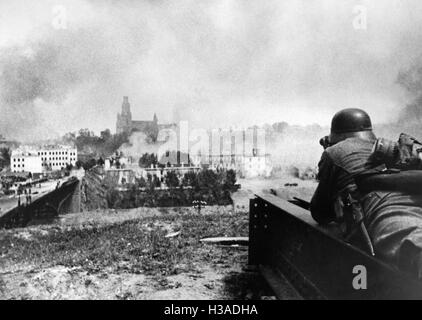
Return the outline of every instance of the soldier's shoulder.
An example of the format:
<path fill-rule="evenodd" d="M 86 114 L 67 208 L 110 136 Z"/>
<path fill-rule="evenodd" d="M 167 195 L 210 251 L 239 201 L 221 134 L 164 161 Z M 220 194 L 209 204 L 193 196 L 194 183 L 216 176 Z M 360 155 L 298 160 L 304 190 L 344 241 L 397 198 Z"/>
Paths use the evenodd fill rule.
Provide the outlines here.
<path fill-rule="evenodd" d="M 331 158 L 335 158 L 336 155 L 345 153 L 346 152 L 350 149 L 350 145 L 349 147 L 350 142 L 348 140 L 350 139 L 346 139 L 346 140 L 336 143 L 336 144 L 329 147 L 325 150 L 326 154 Z"/>
<path fill-rule="evenodd" d="M 338 143 L 326 149 L 328 156 L 333 159 L 336 159 L 345 155 L 345 154 L 349 154 L 357 152 L 366 152 L 372 148 L 373 142 L 356 138 L 349 138 Z"/>

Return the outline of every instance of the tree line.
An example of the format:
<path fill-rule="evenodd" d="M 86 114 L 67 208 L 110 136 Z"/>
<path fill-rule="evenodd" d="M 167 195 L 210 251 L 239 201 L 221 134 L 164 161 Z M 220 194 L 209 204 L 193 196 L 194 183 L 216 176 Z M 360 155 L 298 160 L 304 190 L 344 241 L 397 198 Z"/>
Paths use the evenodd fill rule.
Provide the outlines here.
<path fill-rule="evenodd" d="M 189 172 L 182 176 L 179 176 L 176 171 L 169 171 L 163 180 L 168 189 L 160 189 L 162 183 L 156 176 L 148 175 L 146 179 L 142 178 L 136 179 L 135 183 L 126 185 L 126 190 L 122 191 L 118 189 L 115 182 L 105 181 L 107 203 L 110 208 L 133 208 L 143 206 L 154 207 L 158 206 L 162 207 L 171 206 L 191 206 L 195 200 L 203 201 L 210 205 L 225 205 L 232 204 L 231 193 L 235 192 L 239 187 L 236 183 L 236 174 L 234 170 L 218 170 L 216 171 L 205 169 L 198 172 Z"/>

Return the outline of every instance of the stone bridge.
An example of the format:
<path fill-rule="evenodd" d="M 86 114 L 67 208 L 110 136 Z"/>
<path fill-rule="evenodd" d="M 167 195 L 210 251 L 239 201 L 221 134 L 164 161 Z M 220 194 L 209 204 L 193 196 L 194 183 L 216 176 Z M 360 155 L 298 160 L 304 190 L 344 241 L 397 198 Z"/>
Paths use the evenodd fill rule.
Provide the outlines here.
<path fill-rule="evenodd" d="M 61 214 L 63 214 L 80 211 L 80 181 L 75 177 L 71 177 L 56 189 L 42 195 L 33 200 L 31 204 L 17 206 L 6 212 L 0 216 L 0 228 L 5 228 L 24 227 L 35 221 L 46 221 L 51 220 Z"/>

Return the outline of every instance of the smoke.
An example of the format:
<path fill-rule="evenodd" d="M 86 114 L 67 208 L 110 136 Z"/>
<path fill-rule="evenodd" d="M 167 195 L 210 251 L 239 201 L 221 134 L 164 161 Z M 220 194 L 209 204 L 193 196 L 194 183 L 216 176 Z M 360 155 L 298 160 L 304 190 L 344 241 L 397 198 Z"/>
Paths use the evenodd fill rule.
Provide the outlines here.
<path fill-rule="evenodd" d="M 38 48 L 34 48 L 35 53 L 26 54 L 19 52 L 18 48 L 9 49 L 8 52 L 4 53 L 0 62 L 2 66 L 2 75 L 0 84 L 2 87 L 2 100 L 8 105 L 12 106 L 29 105 L 33 104 L 36 99 L 42 99 L 48 102 L 53 99 L 57 102 L 60 102 L 60 98 L 66 93 L 66 85 L 72 85 L 76 80 L 72 73 L 66 75 L 68 81 L 63 81 L 63 79 L 59 79 L 59 75 L 65 74 L 70 70 L 65 70 L 58 72 L 57 68 L 59 56 L 59 49 L 47 43 L 39 45 Z"/>
<path fill-rule="evenodd" d="M 394 112 L 394 116 L 390 122 L 386 124 L 374 124 L 375 135 L 393 140 L 397 140 L 401 132 L 404 132 L 410 134 L 420 139 L 422 136 L 422 129 L 420 125 L 422 121 L 422 58 L 418 57 L 415 61 L 399 71 L 397 77 L 396 82 L 404 93 L 403 103 L 397 106 L 397 110 Z"/>
<path fill-rule="evenodd" d="M 72 113 L 69 109 L 62 106 L 68 95 L 84 87 L 90 87 L 98 81 L 113 81 L 113 77 L 116 73 L 112 65 L 111 57 L 104 57 L 98 60 L 100 46 L 97 40 L 89 34 L 78 32 L 74 32 L 57 38 L 53 37 L 40 42 L 28 44 L 24 47 L 13 47 L 5 49 L 0 53 L 0 85 L 1 89 L 0 96 L 2 117 L 1 124 L 5 134 L 25 139 L 25 133 L 33 134 L 44 129 L 58 129 L 53 121 L 57 118 L 65 118 L 67 113 Z M 42 105 L 54 106 L 48 108 L 47 114 L 43 114 Z M 75 41 L 86 44 L 83 46 L 74 46 Z M 74 106 L 77 110 L 80 106 Z"/>
<path fill-rule="evenodd" d="M 293 165 L 301 172 L 308 168 L 315 168 L 317 165 L 323 150 L 319 143 L 320 138 L 329 133 L 329 128 L 317 125 L 301 126 L 292 126 L 286 125 L 282 132 L 267 129 L 266 149 L 271 155 L 271 159 L 272 163 L 275 168 L 279 167 L 283 169 L 288 168 Z"/>
<path fill-rule="evenodd" d="M 110 87 L 122 92 L 120 83 L 124 73 L 132 67 L 135 62 L 136 57 L 132 54 L 133 48 L 129 45 L 130 50 L 123 52 L 114 44 L 126 39 L 115 39 L 116 35 L 108 36 L 102 29 L 102 24 L 91 24 L 89 28 L 77 28 L 55 32 L 42 33 L 43 37 L 36 37 L 21 44 L 0 47 L 0 108 L 1 116 L 0 120 L 1 132 L 7 136 L 24 140 L 38 140 L 63 134 L 64 130 L 72 131 L 84 126 L 97 129 L 103 129 L 102 116 L 107 112 L 100 112 L 101 108 L 108 107 L 104 102 L 110 98 L 108 94 Z M 97 127 L 95 120 L 100 120 Z"/>
<path fill-rule="evenodd" d="M 122 96 L 129 96 L 134 120 L 151 119 L 156 112 L 160 123 L 188 119 L 193 125 L 206 129 L 238 125 L 243 127 L 280 121 L 304 125 L 316 123 L 327 126 L 334 113 L 343 107 L 360 107 L 368 110 L 376 123 L 391 120 L 403 105 L 403 100 L 397 93 L 396 77 L 399 70 L 421 54 L 422 21 L 417 14 L 422 7 L 422 2 L 415 0 L 342 1 L 324 0 L 314 2 L 269 0 L 263 3 L 234 0 L 214 0 L 202 2 L 193 0 L 169 1 L 114 1 L 66 0 L 60 1 L 67 10 L 68 26 L 66 30 L 56 30 L 51 26 L 53 0 L 42 0 L 30 5 L 24 0 L 0 3 L 0 12 L 5 13 L 0 21 L 0 131 L 10 137 L 33 139 L 59 134 L 87 127 L 97 132 L 115 126 L 116 114 L 120 110 Z M 368 29 L 360 30 L 353 29 L 354 8 L 357 4 L 368 8 Z"/>
<path fill-rule="evenodd" d="M 136 160 L 142 155 L 146 153 L 152 153 L 156 154 L 158 152 L 159 144 L 151 144 L 147 142 L 147 136 L 143 133 L 139 132 L 135 132 L 130 135 L 128 144 L 127 142 L 119 148 L 119 152 L 123 152 L 123 155 L 127 157 L 131 157 Z"/>
<path fill-rule="evenodd" d="M 121 151 L 125 157 L 131 157 L 137 162 L 140 157 L 145 153 L 154 154 L 158 155 L 158 159 L 161 160 L 165 152 L 170 151 L 177 151 L 178 145 L 176 132 L 172 130 L 161 130 L 155 143 L 151 143 L 149 138 L 145 134 L 141 132 L 134 132 L 130 135 L 128 144 L 127 142 L 119 148 L 119 152 Z"/>
<path fill-rule="evenodd" d="M 410 103 L 406 105 L 399 118 L 399 123 L 412 123 L 416 122 L 420 123 L 422 120 L 422 61 L 413 64 L 405 70 L 403 70 L 398 74 L 397 81 L 406 91 L 410 99 Z"/>

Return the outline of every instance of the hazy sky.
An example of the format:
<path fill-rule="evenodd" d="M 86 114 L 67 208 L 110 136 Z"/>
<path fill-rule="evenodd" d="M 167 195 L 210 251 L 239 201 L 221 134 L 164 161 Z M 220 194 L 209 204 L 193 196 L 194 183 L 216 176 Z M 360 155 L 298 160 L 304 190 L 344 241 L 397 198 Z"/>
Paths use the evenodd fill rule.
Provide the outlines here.
<path fill-rule="evenodd" d="M 120 109 L 123 95 L 129 95 L 134 119 L 151 119 L 155 111 L 161 123 L 175 119 L 189 119 L 195 126 L 216 127 L 270 123 L 278 121 L 300 124 L 328 124 L 334 112 L 343 107 L 367 108 L 375 123 L 389 121 L 411 99 L 396 82 L 398 72 L 419 61 L 422 54 L 422 1 L 372 0 L 368 1 L 310 0 L 271 1 L 220 0 L 90 1 L 12 1 L 0 0 L 0 131 L 11 137 L 15 133 L 20 137 L 37 137 L 50 136 L 88 127 L 97 132 L 105 128 L 115 129 L 116 114 Z M 367 29 L 354 29 L 353 22 L 361 11 L 354 13 L 355 6 L 365 6 L 367 14 Z M 65 9 L 66 17 L 64 22 L 61 9 Z"/>

